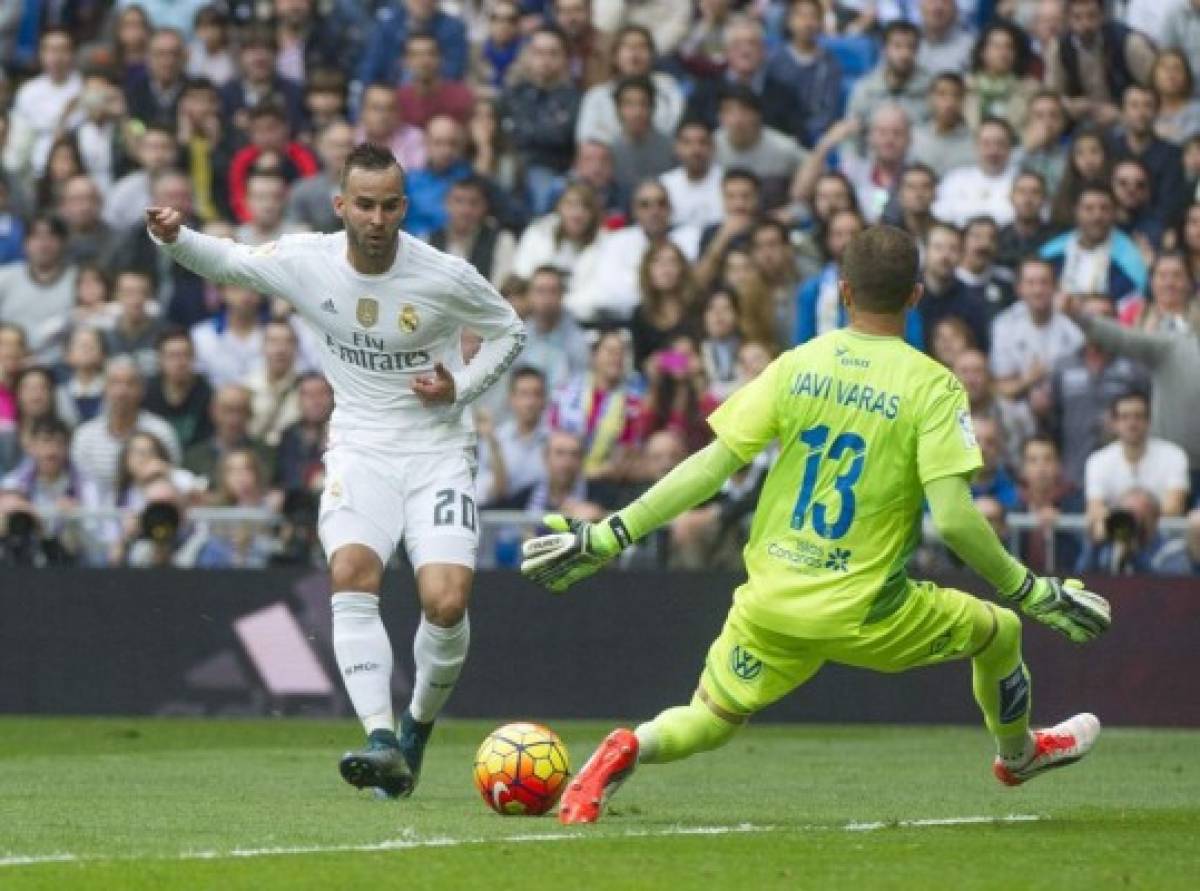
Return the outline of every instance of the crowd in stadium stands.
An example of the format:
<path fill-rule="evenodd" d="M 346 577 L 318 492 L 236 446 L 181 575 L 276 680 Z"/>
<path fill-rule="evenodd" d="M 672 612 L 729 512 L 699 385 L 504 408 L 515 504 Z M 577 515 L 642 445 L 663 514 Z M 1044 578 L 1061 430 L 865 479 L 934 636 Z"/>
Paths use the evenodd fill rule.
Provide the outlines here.
<path fill-rule="evenodd" d="M 1198 573 L 1200 556 L 1200 0 L 148 0 L 30 0 L 0 4 L 0 562 L 228 567 L 321 560 L 312 532 L 322 483 L 321 457 L 333 396 L 318 368 L 322 346 L 279 299 L 232 286 L 216 287 L 162 257 L 143 228 L 146 205 L 173 205 L 199 230 L 262 245 L 296 231 L 337 231 L 331 204 L 343 158 L 361 140 L 389 147 L 407 170 L 407 231 L 473 263 L 526 320 L 529 346 L 505 379 L 473 407 L 479 438 L 478 503 L 537 515 L 550 508 L 593 519 L 626 502 L 711 438 L 705 415 L 780 352 L 847 323 L 837 292 L 839 255 L 857 230 L 880 221 L 905 228 L 921 243 L 925 297 L 909 316 L 905 339 L 952 369 L 967 390 L 985 466 L 973 484 L 981 508 L 1003 533 L 1012 513 L 1034 514 L 1039 526 L 1013 532 L 1033 570 Z M 771 458 L 769 452 L 731 479 L 719 496 L 658 534 L 658 558 L 679 567 L 737 566 L 738 548 Z M 272 509 L 283 528 L 193 521 L 199 505 Z M 58 509 L 111 509 L 73 527 Z M 1083 532 L 1059 524 L 1063 513 L 1087 516 Z M 1166 517 L 1183 518 L 1179 537 L 1160 534 Z M 499 541 L 496 558 L 512 562 L 511 542 Z M 467 359 L 479 341 L 463 332 Z"/>

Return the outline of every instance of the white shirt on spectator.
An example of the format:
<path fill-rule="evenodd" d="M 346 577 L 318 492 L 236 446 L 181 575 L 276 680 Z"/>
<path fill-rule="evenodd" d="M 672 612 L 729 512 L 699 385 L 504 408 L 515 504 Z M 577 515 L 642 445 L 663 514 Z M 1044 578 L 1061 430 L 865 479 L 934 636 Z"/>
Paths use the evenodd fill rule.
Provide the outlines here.
<path fill-rule="evenodd" d="M 1134 466 L 1126 460 L 1121 442 L 1116 441 L 1098 450 L 1088 457 L 1085 467 L 1085 493 L 1088 500 L 1101 500 L 1108 506 L 1114 506 L 1126 492 L 1135 488 L 1142 488 L 1152 492 L 1161 503 L 1169 493 L 1189 490 L 1188 459 L 1182 448 L 1166 440 L 1150 436 L 1141 460 Z"/>
<path fill-rule="evenodd" d="M 1002 174 L 995 176 L 984 173 L 978 166 L 956 168 L 947 173 L 940 183 L 932 210 L 935 217 L 962 227 L 969 220 L 978 216 L 990 216 L 1001 228 L 1012 222 L 1015 214 L 1011 201 L 1012 184 L 1017 169 L 1010 165 Z"/>
<path fill-rule="evenodd" d="M 118 471 L 118 458 L 126 440 L 117 438 L 109 431 L 107 415 L 103 413 L 77 427 L 71 445 L 71 460 L 78 471 L 95 484 L 97 496 L 105 503 L 113 497 Z M 170 455 L 172 463 L 177 464 L 182 460 L 181 450 L 174 428 L 162 418 L 150 412 L 139 411 L 133 431 L 149 433 L 159 439 Z"/>
<path fill-rule="evenodd" d="M 704 177 L 699 180 L 690 179 L 683 167 L 677 167 L 660 176 L 659 180 L 668 193 L 672 210 L 672 224 L 677 225 L 691 225 L 703 228 L 720 222 L 724 216 L 721 189 L 724 167 L 713 163 Z"/>
<path fill-rule="evenodd" d="M 67 106 L 78 97 L 82 89 L 82 76 L 77 72 L 72 72 L 62 84 L 56 84 L 46 75 L 39 75 L 24 83 L 17 91 L 13 102 L 10 123 L 10 131 L 4 155 L 4 166 L 12 174 L 21 176 L 29 167 L 35 176 L 43 175 L 50 148 Z"/>
<path fill-rule="evenodd" d="M 263 329 L 257 325 L 247 337 L 240 337 L 226 326 L 224 318 L 214 318 L 200 323 L 192 327 L 191 334 L 195 352 L 197 370 L 206 375 L 214 390 L 228 383 L 239 383 L 246 379 L 263 364 Z"/>
<path fill-rule="evenodd" d="M 1036 360 L 1049 370 L 1058 359 L 1074 354 L 1084 343 L 1083 334 L 1075 323 L 1061 313 L 1053 312 L 1046 324 L 1038 325 L 1032 320 L 1027 303 L 1018 302 L 1000 313 L 993 322 L 991 344 L 991 370 L 996 377 L 1005 378 L 1024 373 Z"/>
<path fill-rule="evenodd" d="M 566 307 L 575 318 L 582 321 L 609 319 L 625 321 L 630 319 L 640 300 L 638 270 L 649 241 L 641 226 L 633 225 L 611 233 L 600 249 L 592 276 L 585 280 L 578 276 L 565 300 Z M 699 250 L 700 230 L 692 225 L 672 228 L 668 236 L 681 250 L 690 262 L 696 262 Z"/>
<path fill-rule="evenodd" d="M 521 233 L 513 258 L 512 273 L 527 280 L 539 266 L 549 265 L 559 269 L 566 277 L 566 286 L 569 290 L 574 280 L 586 280 L 592 273 L 601 246 L 609 233 L 601 228 L 592 243 L 581 249 L 573 242 L 567 239 L 557 240 L 556 235 L 560 219 L 555 211 L 536 219 Z"/>

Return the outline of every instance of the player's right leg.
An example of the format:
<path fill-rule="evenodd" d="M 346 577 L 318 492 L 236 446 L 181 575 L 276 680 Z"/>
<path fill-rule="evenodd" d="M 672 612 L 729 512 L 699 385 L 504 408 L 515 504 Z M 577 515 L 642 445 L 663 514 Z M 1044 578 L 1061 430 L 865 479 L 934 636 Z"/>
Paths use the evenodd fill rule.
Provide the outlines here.
<path fill-rule="evenodd" d="M 319 533 L 331 566 L 333 643 L 338 665 L 350 699 L 368 737 L 364 748 L 345 754 L 338 765 L 344 780 L 358 788 L 373 787 L 394 798 L 410 789 L 413 782 L 396 737 L 391 692 L 393 654 L 389 638 L 380 616 L 379 597 L 383 568 L 396 544 L 380 524 L 388 523 L 388 500 L 376 494 L 379 484 L 363 477 L 366 461 L 360 456 L 349 457 L 334 449 L 326 454 L 327 480 L 321 503 Z"/>
<path fill-rule="evenodd" d="M 698 689 L 688 705 L 668 709 L 635 730 L 619 729 L 612 732 L 570 783 L 560 803 L 559 818 L 562 823 L 591 823 L 598 820 L 608 800 L 640 763 L 667 763 L 719 748 L 729 741 L 750 716 L 783 696 L 815 674 L 823 660 L 790 645 L 784 640 L 764 640 L 764 632 L 742 621 L 733 608 L 720 635 L 711 647 Z"/>

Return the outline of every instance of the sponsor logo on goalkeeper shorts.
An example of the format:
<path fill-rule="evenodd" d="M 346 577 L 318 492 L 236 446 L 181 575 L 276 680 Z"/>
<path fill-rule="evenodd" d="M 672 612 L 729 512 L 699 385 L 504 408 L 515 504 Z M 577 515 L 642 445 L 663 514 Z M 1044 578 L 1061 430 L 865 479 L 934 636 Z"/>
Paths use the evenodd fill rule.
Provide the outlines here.
<path fill-rule="evenodd" d="M 740 645 L 735 645 L 731 651 L 730 666 L 735 675 L 744 681 L 751 681 L 755 679 L 761 674 L 763 667 L 763 662 Z"/>

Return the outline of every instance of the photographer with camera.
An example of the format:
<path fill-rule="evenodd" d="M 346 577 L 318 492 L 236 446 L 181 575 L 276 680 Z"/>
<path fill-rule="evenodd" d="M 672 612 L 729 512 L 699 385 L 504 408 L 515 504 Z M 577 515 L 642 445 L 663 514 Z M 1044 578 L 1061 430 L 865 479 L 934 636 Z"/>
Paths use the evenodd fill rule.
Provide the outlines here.
<path fill-rule="evenodd" d="M 1159 532 L 1160 509 L 1158 500 L 1152 492 L 1142 488 L 1134 488 L 1125 493 L 1120 500 L 1118 506 L 1109 512 L 1103 522 L 1103 538 L 1097 542 L 1088 542 L 1076 568 L 1077 573 L 1101 572 L 1116 575 L 1148 574 L 1157 575 L 1187 575 L 1192 573 L 1192 566 L 1185 549 L 1174 547 Z"/>
<path fill-rule="evenodd" d="M 144 484 L 145 505 L 138 517 L 137 531 L 124 556 L 124 566 L 135 568 L 191 568 L 197 565 L 198 558 L 207 541 L 207 535 L 203 529 L 195 526 L 187 520 L 182 494 L 165 475 Z"/>

